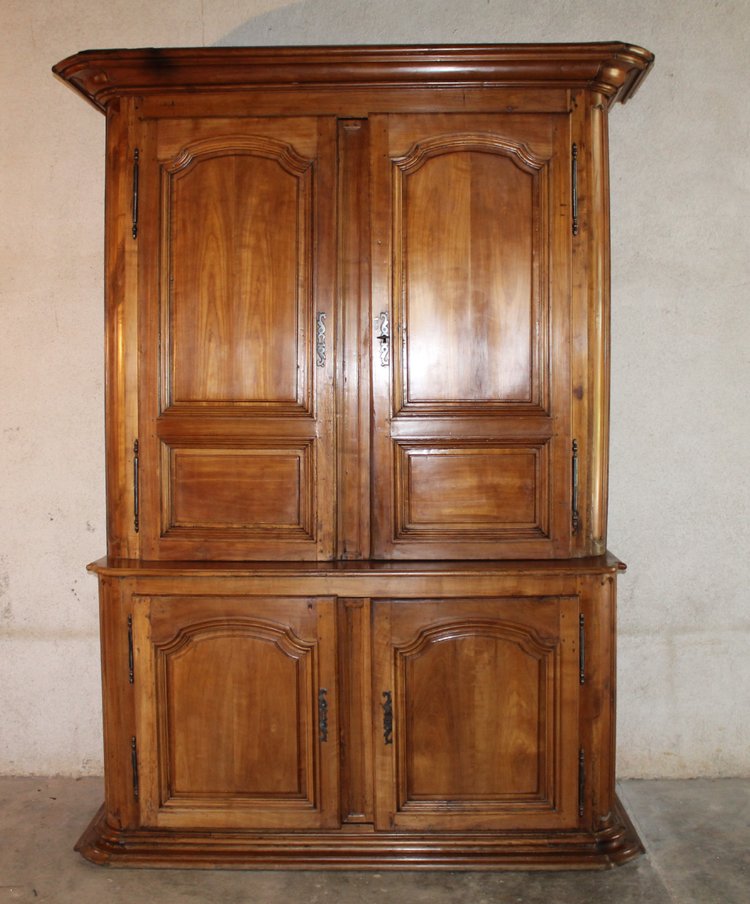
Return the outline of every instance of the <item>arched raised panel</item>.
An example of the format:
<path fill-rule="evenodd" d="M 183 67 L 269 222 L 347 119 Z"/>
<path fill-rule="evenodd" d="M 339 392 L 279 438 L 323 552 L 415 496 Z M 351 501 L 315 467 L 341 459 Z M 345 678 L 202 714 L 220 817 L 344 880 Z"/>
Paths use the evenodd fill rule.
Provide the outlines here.
<path fill-rule="evenodd" d="M 546 340 L 549 300 L 545 279 L 549 230 L 548 193 L 548 161 L 537 156 L 525 146 L 493 134 L 460 133 L 433 137 L 415 144 L 408 154 L 392 160 L 394 231 L 393 259 L 395 319 L 402 329 L 401 354 L 395 357 L 394 411 L 478 412 L 508 408 L 545 409 Z"/>
<path fill-rule="evenodd" d="M 396 649 L 399 697 L 402 701 L 402 737 L 407 740 L 400 749 L 405 780 L 401 787 L 401 807 L 437 799 L 499 801 L 544 799 L 549 795 L 547 757 L 554 744 L 554 721 L 550 718 L 549 677 L 554 670 L 555 639 L 543 639 L 531 629 L 498 620 L 473 619 L 446 623 L 423 630 L 411 644 Z"/>
<path fill-rule="evenodd" d="M 338 821 L 338 699 L 335 666 L 335 606 L 333 598 L 266 596 L 187 596 L 137 597 L 132 620 L 133 683 L 139 692 L 136 715 L 140 772 L 139 804 L 144 825 L 175 828 L 320 826 Z"/>
<path fill-rule="evenodd" d="M 162 166 L 162 245 L 161 268 L 162 318 L 162 408 L 241 406 L 262 413 L 311 409 L 311 344 L 313 247 L 313 161 L 300 156 L 290 145 L 266 136 L 226 136 L 194 142 Z"/>
<path fill-rule="evenodd" d="M 574 597 L 478 598 L 377 600 L 374 604 L 374 672 L 381 710 L 390 691 L 391 729 L 389 740 L 376 736 L 377 767 L 392 781 L 392 788 L 380 789 L 376 802 L 376 825 L 420 831 L 438 826 L 459 830 L 523 824 L 529 828 L 546 823 L 575 824 L 576 798 L 578 678 L 577 665 L 578 600 Z"/>
<path fill-rule="evenodd" d="M 157 683 L 161 691 L 157 714 L 164 753 L 162 783 L 163 800 L 209 795 L 213 797 L 306 799 L 310 795 L 308 763 L 313 742 L 310 712 L 315 666 L 315 643 L 302 641 L 290 628 L 247 618 L 200 622 L 184 629 L 170 642 L 155 645 Z"/>

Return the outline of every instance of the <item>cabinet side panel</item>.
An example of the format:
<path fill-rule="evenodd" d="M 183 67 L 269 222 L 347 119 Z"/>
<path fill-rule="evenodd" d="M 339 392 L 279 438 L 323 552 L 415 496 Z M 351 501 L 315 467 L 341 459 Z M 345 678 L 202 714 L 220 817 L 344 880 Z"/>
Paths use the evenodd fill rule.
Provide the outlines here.
<path fill-rule="evenodd" d="M 107 110 L 107 166 L 105 200 L 105 373 L 107 516 L 108 555 L 120 557 L 139 557 L 139 536 L 135 529 L 133 447 L 138 434 L 138 381 L 139 375 L 137 299 L 138 243 L 133 236 L 135 160 L 135 151 L 141 141 L 134 125 L 137 100 L 122 98 L 112 103 Z"/>
<path fill-rule="evenodd" d="M 616 807 L 615 791 L 616 665 L 615 635 L 616 629 L 616 577 L 611 575 L 592 575 L 581 580 L 585 632 L 583 701 L 581 730 L 589 764 L 586 793 L 586 819 L 593 831 L 606 831 Z"/>
<path fill-rule="evenodd" d="M 105 780 L 105 804 L 108 823 L 115 828 L 132 828 L 138 825 L 138 803 L 135 795 L 132 762 L 132 739 L 135 735 L 135 684 L 130 681 L 131 663 L 129 641 L 132 637 L 132 624 L 128 621 L 132 614 L 128 581 L 101 576 L 99 583 L 101 644 Z"/>
<path fill-rule="evenodd" d="M 591 160 L 591 179 L 592 219 L 597 225 L 592 234 L 590 267 L 591 291 L 589 314 L 592 340 L 591 357 L 592 409 L 591 420 L 591 554 L 601 554 L 606 550 L 607 528 L 610 392 L 610 252 L 608 136 L 608 123 L 606 106 L 593 103 L 590 110 L 592 155 Z"/>

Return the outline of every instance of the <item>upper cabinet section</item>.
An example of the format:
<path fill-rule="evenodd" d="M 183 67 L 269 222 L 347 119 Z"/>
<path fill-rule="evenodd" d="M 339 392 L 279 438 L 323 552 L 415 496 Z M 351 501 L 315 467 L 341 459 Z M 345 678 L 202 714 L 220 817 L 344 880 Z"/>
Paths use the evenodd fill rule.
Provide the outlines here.
<path fill-rule="evenodd" d="M 646 50 L 620 43 L 597 44 L 418 47 L 217 48 L 83 52 L 60 63 L 54 70 L 107 115 L 107 462 L 109 556 L 161 560 L 534 559 L 590 556 L 606 551 L 609 359 L 607 114 L 612 103 L 630 98 L 653 59 Z"/>

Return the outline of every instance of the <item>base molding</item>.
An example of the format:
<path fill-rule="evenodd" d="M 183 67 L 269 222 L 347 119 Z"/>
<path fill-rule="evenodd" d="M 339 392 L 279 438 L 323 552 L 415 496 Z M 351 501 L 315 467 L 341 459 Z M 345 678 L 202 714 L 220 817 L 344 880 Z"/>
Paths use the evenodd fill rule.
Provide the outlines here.
<path fill-rule="evenodd" d="M 386 869 L 481 870 L 541 870 L 606 869 L 627 862 L 643 852 L 643 846 L 621 803 L 616 799 L 616 806 L 602 831 L 597 833 L 571 832 L 442 833 L 426 834 L 350 831 L 333 831 L 272 833 L 138 830 L 116 830 L 107 824 L 103 805 L 74 848 L 92 862 L 111 866 L 179 868 L 380 870 Z"/>

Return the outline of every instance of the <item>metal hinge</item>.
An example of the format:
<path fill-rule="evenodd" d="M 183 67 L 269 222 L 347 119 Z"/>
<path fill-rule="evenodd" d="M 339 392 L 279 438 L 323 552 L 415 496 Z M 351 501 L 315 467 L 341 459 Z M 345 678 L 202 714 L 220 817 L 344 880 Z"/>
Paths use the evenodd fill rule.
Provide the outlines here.
<path fill-rule="evenodd" d="M 578 813 L 579 817 L 584 817 L 585 801 L 585 787 L 586 781 L 585 758 L 585 754 L 582 747 L 579 751 L 579 764 L 578 795 Z"/>
<path fill-rule="evenodd" d="M 139 442 L 136 438 L 133 445 L 133 508 L 134 530 L 137 534 L 139 531 Z"/>
<path fill-rule="evenodd" d="M 384 691 L 382 695 L 385 701 L 381 704 L 383 711 L 383 728 L 384 744 L 389 745 L 393 743 L 392 735 L 393 731 L 393 718 L 392 695 L 391 691 Z"/>
<path fill-rule="evenodd" d="M 581 613 L 579 616 L 579 682 L 581 685 L 585 684 L 585 616 Z"/>
<path fill-rule="evenodd" d="M 578 445 L 577 440 L 573 439 L 572 444 L 571 485 L 571 520 L 573 533 L 577 533 L 580 525 L 580 518 L 578 508 L 579 474 Z"/>
<path fill-rule="evenodd" d="M 571 169 L 571 197 L 572 219 L 572 233 L 575 237 L 579 234 L 578 213 L 578 149 L 577 144 L 573 143 L 572 146 Z"/>
<path fill-rule="evenodd" d="M 137 801 L 139 797 L 139 781 L 138 768 L 137 747 L 136 736 L 131 736 L 131 759 L 132 773 L 133 795 Z"/>
<path fill-rule="evenodd" d="M 134 684 L 134 655 L 133 638 L 132 615 L 128 615 L 127 621 L 128 631 L 128 656 L 129 678 L 129 683 Z"/>
<path fill-rule="evenodd" d="M 328 738 L 328 709 L 327 694 L 328 692 L 326 688 L 321 688 L 318 693 L 319 727 L 319 738 L 321 742 L 327 742 Z"/>
<path fill-rule="evenodd" d="M 139 192 L 139 149 L 135 147 L 133 158 L 132 183 L 132 238 L 136 240 L 138 236 Z"/>

